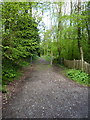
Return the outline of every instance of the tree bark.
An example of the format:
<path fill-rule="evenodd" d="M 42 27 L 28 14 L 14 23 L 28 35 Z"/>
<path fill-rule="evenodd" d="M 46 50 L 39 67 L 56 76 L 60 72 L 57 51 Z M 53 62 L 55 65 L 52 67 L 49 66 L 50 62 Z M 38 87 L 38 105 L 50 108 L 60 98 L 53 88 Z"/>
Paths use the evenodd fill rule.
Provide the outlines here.
<path fill-rule="evenodd" d="M 62 8 L 60 3 L 59 7 L 58 18 L 59 16 L 58 25 L 57 38 L 57 40 L 58 52 L 60 58 L 61 51 L 60 44 L 59 40 L 61 39 L 61 23 L 60 19 L 61 15 L 61 8 Z"/>
<path fill-rule="evenodd" d="M 90 44 L 90 0 L 87 5 L 86 11 L 88 11 L 87 14 L 88 18 L 86 22 L 87 29 L 88 35 L 88 44 Z"/>
<path fill-rule="evenodd" d="M 79 22 L 78 25 L 78 47 L 80 55 L 81 53 L 80 48 L 81 46 L 81 42 L 80 44 L 81 38 L 81 28 Z M 80 0 L 78 0 L 78 7 L 77 5 L 78 9 L 78 16 L 80 13 L 81 8 L 81 4 Z M 79 17 L 77 20 L 80 21 Z"/>
<path fill-rule="evenodd" d="M 72 46 L 72 52 L 71 59 L 75 58 L 74 57 L 74 40 L 72 38 L 72 44 L 73 48 Z M 70 15 L 72 15 L 73 11 L 73 7 L 72 0 L 70 0 L 71 6 L 71 11 Z M 72 26 L 72 19 L 70 19 L 70 26 Z"/>

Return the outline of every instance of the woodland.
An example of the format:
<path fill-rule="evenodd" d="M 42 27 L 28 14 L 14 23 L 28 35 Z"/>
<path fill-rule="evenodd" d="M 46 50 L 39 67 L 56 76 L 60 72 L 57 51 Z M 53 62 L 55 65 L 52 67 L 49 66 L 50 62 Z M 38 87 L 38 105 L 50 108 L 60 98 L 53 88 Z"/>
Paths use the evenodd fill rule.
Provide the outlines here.
<path fill-rule="evenodd" d="M 13 81 L 14 78 L 19 76 L 21 74 L 17 71 L 20 70 L 23 66 L 27 66 L 30 63 L 35 59 L 41 56 L 48 56 L 48 58 L 52 59 L 52 63 L 60 63 L 60 59 L 75 60 L 73 59 L 80 60 L 81 58 L 81 51 L 83 51 L 83 57 L 86 62 L 90 63 L 90 1 L 84 2 L 77 0 L 73 2 L 72 0 L 71 1 L 70 3 L 66 2 L 4 2 L 0 3 L 0 5 L 2 8 L 2 46 L 1 44 L 2 50 L 2 85 L 4 86 Z M 43 16 L 47 13 L 49 17 L 49 24 L 47 21 Z M 49 27 L 47 29 L 47 27 L 43 21 L 44 18 L 46 21 L 46 23 Z"/>

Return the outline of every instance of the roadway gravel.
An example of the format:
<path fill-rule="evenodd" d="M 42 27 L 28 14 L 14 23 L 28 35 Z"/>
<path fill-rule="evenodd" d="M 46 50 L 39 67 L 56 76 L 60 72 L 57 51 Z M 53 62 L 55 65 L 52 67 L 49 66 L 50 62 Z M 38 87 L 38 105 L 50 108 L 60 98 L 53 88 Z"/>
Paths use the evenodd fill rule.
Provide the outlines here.
<path fill-rule="evenodd" d="M 84 86 L 78 84 L 71 80 L 70 80 L 63 75 L 61 73 L 62 69 L 58 67 L 54 66 L 52 66 L 42 59 L 40 59 L 40 60 L 33 64 L 33 71 L 31 72 L 28 71 L 28 75 L 25 79 L 25 81 L 23 87 L 22 87 L 19 85 L 21 88 L 19 92 L 9 100 L 7 104 L 3 105 L 3 110 L 2 114 L 3 118 L 88 118 L 88 88 Z"/>

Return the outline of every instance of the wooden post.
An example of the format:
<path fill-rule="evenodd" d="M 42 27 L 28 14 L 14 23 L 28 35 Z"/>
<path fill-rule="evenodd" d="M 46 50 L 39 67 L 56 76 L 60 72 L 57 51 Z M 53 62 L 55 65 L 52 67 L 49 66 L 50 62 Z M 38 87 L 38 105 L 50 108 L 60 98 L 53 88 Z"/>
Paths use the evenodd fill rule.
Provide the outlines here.
<path fill-rule="evenodd" d="M 30 61 L 32 65 L 32 55 L 31 57 L 31 61 Z"/>
<path fill-rule="evenodd" d="M 45 47 L 44 49 L 44 57 L 45 55 Z"/>
<path fill-rule="evenodd" d="M 85 61 L 84 65 L 85 63 L 85 71 L 87 74 L 87 62 Z"/>
<path fill-rule="evenodd" d="M 53 58 L 53 54 L 51 50 L 51 66 L 52 64 Z"/>
<path fill-rule="evenodd" d="M 74 60 L 74 70 L 75 68 L 75 58 Z"/>
<path fill-rule="evenodd" d="M 83 64 L 84 60 L 82 47 L 80 47 L 81 57 L 81 69 L 83 72 L 84 67 L 83 69 Z"/>
<path fill-rule="evenodd" d="M 48 55 L 48 43 L 47 45 L 47 57 Z"/>

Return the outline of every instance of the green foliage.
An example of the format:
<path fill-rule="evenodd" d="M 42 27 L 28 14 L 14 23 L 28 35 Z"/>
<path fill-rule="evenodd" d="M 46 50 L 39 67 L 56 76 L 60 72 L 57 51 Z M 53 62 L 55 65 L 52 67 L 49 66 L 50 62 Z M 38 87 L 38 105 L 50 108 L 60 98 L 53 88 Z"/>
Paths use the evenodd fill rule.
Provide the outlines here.
<path fill-rule="evenodd" d="M 29 64 L 26 59 L 30 58 L 32 56 L 37 56 L 39 51 L 39 46 L 40 40 L 38 31 L 37 26 L 39 25 L 35 22 L 35 18 L 32 17 L 32 7 L 33 2 L 29 3 L 30 2 L 4 2 L 2 5 L 2 28 L 3 32 L 2 33 L 2 59 L 3 63 L 2 72 L 2 84 L 5 85 L 14 80 L 14 78 L 18 76 L 18 72 L 17 72 L 21 67 L 28 66 Z M 30 12 L 30 13 L 28 12 L 29 10 Z"/>
<path fill-rule="evenodd" d="M 0 84 L 0 92 L 5 93 L 7 93 L 7 88 L 6 87 L 8 86 L 5 85 L 1 86 Z"/>
<path fill-rule="evenodd" d="M 17 64 L 13 62 L 6 60 L 8 61 L 3 61 L 2 72 L 2 83 L 3 85 L 7 85 L 8 83 L 13 81 L 15 79 L 13 78 L 18 78 L 19 75 L 20 77 L 21 72 L 17 71 L 23 67 L 25 67 L 29 65 L 30 65 L 30 63 L 24 60 L 20 60 L 19 64 Z"/>
<path fill-rule="evenodd" d="M 87 85 L 90 85 L 90 76 L 84 72 L 80 71 L 81 70 L 70 69 L 68 70 L 67 71 L 67 75 L 73 80 L 79 83 Z"/>
<path fill-rule="evenodd" d="M 26 67 L 26 66 L 30 65 L 30 63 L 26 61 L 22 61 L 18 64 L 22 67 Z"/>
<path fill-rule="evenodd" d="M 7 93 L 8 92 L 7 87 L 6 85 L 3 85 L 1 91 L 2 89 L 2 93 Z"/>
<path fill-rule="evenodd" d="M 19 66 L 18 66 L 14 63 L 7 60 L 8 61 L 3 61 L 2 72 L 2 85 L 7 84 L 12 81 L 13 81 L 13 80 L 17 75 L 18 74 L 17 71 L 19 68 Z"/>
<path fill-rule="evenodd" d="M 79 8 L 77 2 L 73 7 L 70 15 L 68 14 L 64 11 L 62 15 L 62 12 L 64 3 L 48 3 L 48 7 L 46 7 L 47 3 L 24 2 L 3 2 L 2 7 L 2 53 L 3 69 L 2 74 L 3 72 L 3 82 L 2 80 L 3 85 L 6 84 L 11 81 L 17 76 L 17 72 L 19 68 L 25 66 L 29 65 L 29 64 L 26 59 L 35 58 L 36 58 L 36 56 L 41 54 L 44 55 L 46 60 L 49 61 L 53 58 L 55 63 L 60 63 L 60 58 L 71 59 L 80 59 L 80 53 L 78 43 L 78 38 L 80 37 L 80 45 L 82 46 L 84 53 L 84 59 L 89 62 L 90 62 L 90 28 L 89 30 L 90 23 L 90 19 L 89 15 L 90 9 L 89 11 L 90 2 L 84 3 L 80 5 L 82 9 L 80 10 L 82 11 L 78 12 L 77 8 Z M 42 11 L 42 15 L 44 11 L 48 13 L 48 10 L 50 10 L 49 16 L 51 13 L 52 20 L 51 25 L 51 29 L 46 30 L 44 29 L 42 33 L 44 37 L 40 45 L 40 39 L 39 35 L 38 24 L 36 21 L 40 22 L 42 20 L 43 16 L 41 18 L 41 14 L 40 16 L 38 16 Z M 80 72 L 77 72 L 79 73 L 74 75 L 76 76 L 73 76 L 69 73 L 72 77 L 72 79 L 75 77 L 78 81 L 80 80 L 86 83 L 87 79 L 88 79 L 84 73 Z M 37 20 L 33 17 L 32 16 L 32 5 L 34 9 L 38 9 L 38 6 L 41 11 L 37 16 L 36 18 L 40 18 Z M 80 30 L 80 35 L 79 37 L 78 34 L 78 27 Z M 44 27 L 44 24 L 41 25 Z"/>
<path fill-rule="evenodd" d="M 60 60 L 61 58 L 57 55 L 58 56 L 54 57 L 53 62 L 55 64 L 60 64 Z"/>
<path fill-rule="evenodd" d="M 82 47 L 84 54 L 84 60 L 88 62 L 90 62 L 90 26 L 90 8 L 90 2 L 86 2 L 80 3 L 80 7 L 81 9 L 79 11 L 78 3 L 72 3 L 72 8 L 70 8 L 70 14 L 69 14 L 62 9 L 66 6 L 67 9 L 66 1 L 65 4 L 57 3 L 51 3 L 50 6 L 54 6 L 50 8 L 50 13 L 52 17 L 51 20 L 51 29 L 47 29 L 43 34 L 44 37 L 41 45 L 42 55 L 51 55 L 51 50 L 55 59 L 54 60 L 55 64 L 57 61 L 59 64 L 59 59 L 62 58 L 68 59 L 70 60 L 77 59 L 81 59 L 80 52 L 80 46 Z M 71 2 L 70 5 L 69 7 L 71 7 Z M 53 23 L 55 20 L 55 24 Z M 63 10 L 64 14 L 62 12 Z"/>
<path fill-rule="evenodd" d="M 3 48 L 3 58 L 6 58 L 13 61 L 17 61 L 22 58 L 25 58 L 29 56 L 33 56 L 34 54 L 38 54 L 39 44 L 40 39 L 39 36 L 37 26 L 38 25 L 35 21 L 35 20 L 31 15 L 30 13 L 26 12 L 26 10 L 29 10 L 29 5 L 28 1 L 27 3 L 13 3 L 7 2 L 9 3 L 3 3 L 2 8 L 2 16 L 3 26 L 5 26 L 3 32 L 3 42 L 2 40 Z"/>

